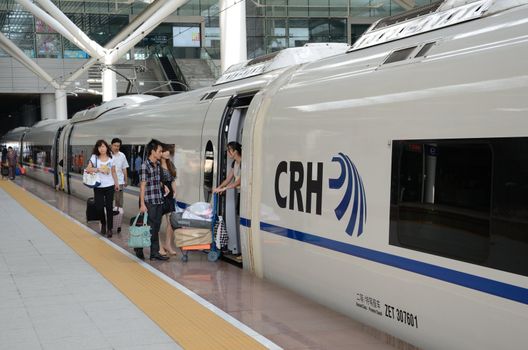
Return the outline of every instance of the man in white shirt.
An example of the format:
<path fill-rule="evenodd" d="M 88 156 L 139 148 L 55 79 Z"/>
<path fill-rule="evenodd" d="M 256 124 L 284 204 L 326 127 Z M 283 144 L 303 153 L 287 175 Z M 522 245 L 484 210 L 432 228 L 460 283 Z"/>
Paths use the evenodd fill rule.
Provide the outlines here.
<path fill-rule="evenodd" d="M 114 138 L 111 143 L 113 163 L 115 167 L 117 175 L 119 187 L 119 191 L 115 191 L 114 194 L 115 206 L 123 209 L 123 190 L 127 185 L 128 177 L 127 172 L 127 168 L 129 168 L 129 165 L 125 155 L 119 150 L 123 142 L 118 138 Z M 118 232 L 121 230 L 118 228 Z"/>

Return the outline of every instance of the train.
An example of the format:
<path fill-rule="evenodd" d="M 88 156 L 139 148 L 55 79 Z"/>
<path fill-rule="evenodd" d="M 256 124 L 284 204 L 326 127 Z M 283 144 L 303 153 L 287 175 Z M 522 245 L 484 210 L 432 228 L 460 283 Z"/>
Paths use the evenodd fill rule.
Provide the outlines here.
<path fill-rule="evenodd" d="M 96 139 L 120 137 L 133 174 L 135 159 L 144 157 L 145 144 L 153 137 L 175 146 L 178 206 L 184 207 L 198 201 L 211 201 L 213 188 L 223 180 L 231 165 L 224 152 L 229 141 L 242 143 L 241 189 L 228 191 L 219 204 L 229 235 L 228 253 L 241 257 L 243 268 L 357 320 L 424 349 L 525 349 L 528 326 L 528 215 L 528 74 L 528 1 L 449 0 L 375 22 L 352 47 L 324 44 L 284 50 L 231 67 L 212 86 L 168 97 L 123 96 L 95 108 L 80 112 L 67 122 L 48 121 L 6 134 L 0 142 L 18 148 L 29 176 L 84 199 L 93 194 L 82 182 L 82 172 Z M 125 194 L 125 209 L 128 217 L 137 213 L 138 189 L 132 181 Z M 235 206 L 240 195 L 240 209 Z"/>

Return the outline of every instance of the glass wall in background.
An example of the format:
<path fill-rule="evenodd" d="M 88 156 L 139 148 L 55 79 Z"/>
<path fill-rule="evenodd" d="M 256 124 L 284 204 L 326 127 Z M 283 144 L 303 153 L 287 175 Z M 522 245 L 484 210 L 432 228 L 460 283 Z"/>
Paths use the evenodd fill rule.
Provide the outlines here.
<path fill-rule="evenodd" d="M 309 42 L 330 42 L 353 43 L 368 27 L 368 23 L 380 18 L 400 13 L 412 7 L 402 7 L 408 3 L 415 3 L 415 7 L 431 4 L 434 0 L 418 0 L 411 2 L 388 0 L 246 0 L 246 18 L 248 59 L 289 47 L 297 47 Z M 29 13 L 14 0 L 0 0 L 0 31 L 13 41 L 31 58 L 73 58 L 86 59 L 88 55 Z M 148 6 L 148 2 L 137 0 L 52 0 L 56 5 L 79 27 L 92 39 L 102 45 L 106 43 L 128 24 L 129 16 L 138 14 Z M 202 18 L 205 24 L 205 32 L 200 34 L 200 45 L 212 58 L 219 59 L 220 53 L 219 7 L 217 0 L 190 0 L 176 11 L 176 16 L 190 16 Z M 186 34 L 173 34 L 173 23 L 163 23 L 138 44 L 138 51 L 144 59 L 152 46 L 174 47 L 175 36 L 181 36 Z M 180 47 L 177 51 L 187 55 L 189 50 Z M 189 27 L 199 26 L 199 23 L 189 23 Z M 7 56 L 1 50 L 0 56 Z"/>

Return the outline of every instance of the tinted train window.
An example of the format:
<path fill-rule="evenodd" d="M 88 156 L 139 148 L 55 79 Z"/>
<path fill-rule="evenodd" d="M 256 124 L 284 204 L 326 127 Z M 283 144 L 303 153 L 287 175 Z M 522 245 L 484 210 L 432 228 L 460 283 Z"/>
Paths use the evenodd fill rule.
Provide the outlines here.
<path fill-rule="evenodd" d="M 70 168 L 69 170 L 71 174 L 72 173 L 82 174 L 87 165 L 93 150 L 94 145 L 72 145 L 70 149 L 70 160 L 69 164 Z"/>
<path fill-rule="evenodd" d="M 501 270 L 528 275 L 528 138 L 499 138 L 493 139 L 393 141 L 392 158 L 390 229 L 390 244 L 469 262 Z"/>
<path fill-rule="evenodd" d="M 122 145 L 121 150 L 125 155 L 127 159 L 129 164 L 128 175 L 128 184 L 134 186 L 139 186 L 139 169 L 144 158 L 145 145 Z"/>
<path fill-rule="evenodd" d="M 23 157 L 22 159 L 24 163 L 30 166 L 37 166 L 42 168 L 45 167 L 51 167 L 51 146 L 47 145 L 27 145 L 24 149 L 23 153 Z"/>

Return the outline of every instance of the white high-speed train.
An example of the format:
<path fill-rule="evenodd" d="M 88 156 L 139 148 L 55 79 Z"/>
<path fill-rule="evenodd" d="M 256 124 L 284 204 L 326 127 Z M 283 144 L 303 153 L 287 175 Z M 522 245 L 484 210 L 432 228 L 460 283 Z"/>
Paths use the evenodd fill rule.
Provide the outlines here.
<path fill-rule="evenodd" d="M 2 143 L 19 143 L 25 163 L 41 165 L 43 153 L 49 152 L 48 180 L 53 185 L 62 183 L 67 192 L 86 198 L 92 191 L 82 186 L 80 173 L 97 138 L 121 137 L 129 160 L 142 155 L 144 145 L 153 137 L 175 145 L 179 205 L 210 199 L 212 189 L 231 167 L 224 154 L 227 142 L 238 139 L 243 145 L 240 217 L 235 212 L 235 193 L 228 192 L 220 207 L 227 220 L 231 252 L 242 255 L 244 268 L 296 291 L 356 319 L 425 349 L 525 349 L 528 326 L 528 68 L 528 1 L 453 1 L 434 4 L 411 14 L 385 19 L 373 25 L 348 52 L 299 65 L 284 64 L 287 51 L 234 67 L 209 88 L 160 99 L 131 95 L 80 113 L 67 123 L 37 125 L 20 138 L 7 134 Z M 129 216 L 137 209 L 137 188 L 129 186 L 126 195 Z M 35 165 L 28 175 L 36 177 L 41 168 Z M 294 56 L 305 60 L 310 55 L 305 52 Z"/>

